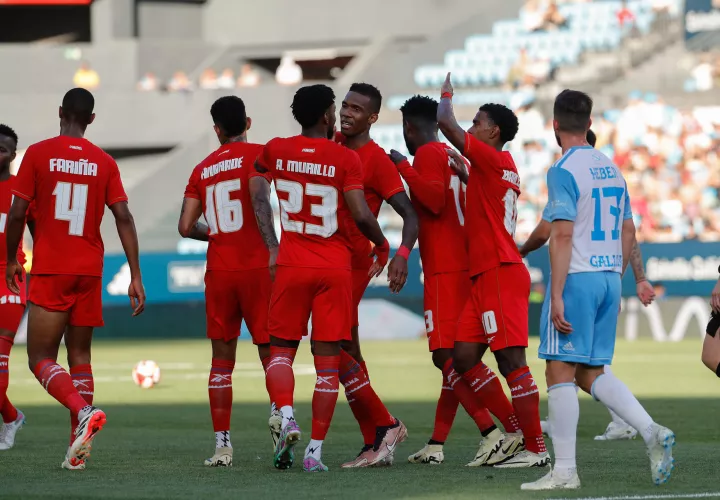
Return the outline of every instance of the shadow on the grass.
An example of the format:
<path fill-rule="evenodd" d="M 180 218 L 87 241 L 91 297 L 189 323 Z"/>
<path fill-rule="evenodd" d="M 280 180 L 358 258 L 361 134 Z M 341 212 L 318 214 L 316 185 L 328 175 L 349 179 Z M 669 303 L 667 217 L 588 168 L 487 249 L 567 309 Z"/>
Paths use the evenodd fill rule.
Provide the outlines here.
<path fill-rule="evenodd" d="M 460 411 L 445 449 L 446 462 L 439 466 L 410 465 L 405 458 L 422 447 L 432 431 L 435 406 L 433 402 L 387 402 L 390 411 L 406 423 L 411 437 L 398 449 L 394 467 L 343 471 L 339 464 L 353 457 L 361 447 L 361 436 L 342 395 L 324 449 L 324 461 L 332 470 L 327 474 L 302 474 L 298 467 L 282 473 L 273 469 L 270 439 L 267 424 L 268 404 L 235 402 L 232 424 L 232 442 L 235 450 L 234 467 L 230 470 L 205 469 L 201 462 L 214 451 L 214 440 L 208 407 L 204 404 L 102 405 L 108 416 L 108 424 L 98 438 L 86 472 L 72 473 L 59 468 L 68 441 L 67 411 L 56 405 L 24 407 L 28 421 L 13 450 L 0 454 L 0 498 L 198 498 L 219 495 L 251 499 L 274 498 L 302 499 L 306 498 L 379 499 L 429 498 L 436 499 L 487 499 L 614 496 L 659 492 L 651 486 L 642 442 L 595 442 L 592 438 L 603 431 L 610 417 L 600 404 L 582 399 L 578 447 L 583 494 L 520 494 L 518 484 L 541 476 L 540 470 L 503 470 L 462 467 L 473 458 L 480 435 L 471 420 Z M 678 471 L 665 492 L 676 494 L 720 490 L 713 458 L 720 435 L 717 419 L 701 417 L 720 414 L 720 399 L 648 399 L 641 401 L 656 420 L 676 431 Z M 310 439 L 310 404 L 296 404 L 296 415 L 304 432 L 303 441 Z"/>

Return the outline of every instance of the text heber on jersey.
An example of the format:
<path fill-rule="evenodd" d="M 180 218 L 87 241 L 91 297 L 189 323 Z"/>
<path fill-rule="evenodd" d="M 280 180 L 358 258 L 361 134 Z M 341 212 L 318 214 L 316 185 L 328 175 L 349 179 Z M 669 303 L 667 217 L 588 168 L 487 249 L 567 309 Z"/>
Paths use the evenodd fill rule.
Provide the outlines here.
<path fill-rule="evenodd" d="M 89 176 L 97 176 L 97 169 L 98 165 L 95 163 L 90 163 L 85 158 L 77 161 L 71 160 L 52 158 L 49 163 L 50 172 L 59 172 Z"/>

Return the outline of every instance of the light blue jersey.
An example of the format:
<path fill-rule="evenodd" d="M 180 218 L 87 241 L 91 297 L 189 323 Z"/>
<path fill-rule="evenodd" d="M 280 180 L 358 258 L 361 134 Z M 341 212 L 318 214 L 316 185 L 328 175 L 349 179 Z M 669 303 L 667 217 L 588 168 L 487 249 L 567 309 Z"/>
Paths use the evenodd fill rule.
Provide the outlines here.
<path fill-rule="evenodd" d="M 574 327 L 571 334 L 562 334 L 555 329 L 551 319 L 551 291 L 547 290 L 541 320 L 541 344 L 539 350 L 539 358 L 600 366 L 610 364 L 613 356 L 621 292 L 621 274 L 623 265 L 621 232 L 623 220 L 633 218 L 626 183 L 620 171 L 607 156 L 591 147 L 573 147 L 548 171 L 547 178 L 549 203 L 543 212 L 543 219 L 551 222 L 560 220 L 573 221 L 572 253 L 569 272 L 563 292 L 565 319 Z"/>

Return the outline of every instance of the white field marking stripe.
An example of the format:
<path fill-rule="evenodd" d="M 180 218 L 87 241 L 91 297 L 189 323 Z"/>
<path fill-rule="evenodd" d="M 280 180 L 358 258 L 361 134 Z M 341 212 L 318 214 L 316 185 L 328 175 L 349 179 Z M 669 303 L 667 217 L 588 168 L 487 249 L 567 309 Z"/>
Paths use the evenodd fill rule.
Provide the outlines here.
<path fill-rule="evenodd" d="M 551 500 L 662 500 L 685 499 L 708 498 L 720 498 L 720 491 L 716 492 L 708 493 L 667 494 L 653 495 L 618 496 L 608 497 L 595 497 L 573 498 L 568 497 L 548 499 Z"/>
<path fill-rule="evenodd" d="M 209 368 L 211 363 L 210 363 L 209 359 L 207 363 L 191 363 L 179 362 L 169 363 L 159 362 L 158 364 L 162 370 L 176 371 Z M 131 370 L 134 365 L 127 363 L 102 363 L 94 364 L 93 362 L 92 367 L 94 371 L 101 370 Z M 249 362 L 241 363 L 236 363 L 235 369 L 246 370 L 258 369 L 261 365 L 259 361 L 254 363 Z"/>

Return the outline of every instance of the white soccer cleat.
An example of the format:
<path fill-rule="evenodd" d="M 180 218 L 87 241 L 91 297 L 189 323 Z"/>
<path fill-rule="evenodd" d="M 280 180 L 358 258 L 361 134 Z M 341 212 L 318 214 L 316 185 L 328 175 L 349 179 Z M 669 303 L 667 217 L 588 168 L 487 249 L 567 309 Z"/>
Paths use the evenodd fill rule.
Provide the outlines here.
<path fill-rule="evenodd" d="M 675 435 L 671 430 L 657 424 L 653 424 L 653 434 L 651 443 L 648 447 L 647 451 L 650 462 L 652 478 L 655 485 L 667 483 L 670 478 L 672 470 L 674 469 L 674 460 L 672 456 L 672 449 L 675 444 Z"/>
<path fill-rule="evenodd" d="M 280 434 L 282 429 L 282 415 L 280 411 L 276 409 L 272 411 L 270 418 L 269 416 L 268 424 L 270 431 L 273 446 L 274 451 L 280 438 Z"/>
<path fill-rule="evenodd" d="M 525 450 L 509 458 L 501 463 L 494 465 L 495 468 L 520 468 L 543 467 L 550 465 L 550 456 L 548 452 L 546 452 L 539 454 L 534 453 L 527 450 Z"/>
<path fill-rule="evenodd" d="M 60 467 L 67 470 L 83 470 L 86 468 L 86 464 L 84 460 L 73 460 L 70 456 L 70 448 L 68 448 L 65 458 Z"/>
<path fill-rule="evenodd" d="M 635 439 L 638 431 L 626 423 L 619 424 L 611 421 L 603 434 L 595 436 L 596 441 L 628 440 Z"/>
<path fill-rule="evenodd" d="M 204 465 L 210 467 L 228 467 L 232 466 L 233 451 L 233 447 L 224 447 L 222 448 L 217 448 L 213 457 L 209 458 L 204 461 Z"/>
<path fill-rule="evenodd" d="M 0 429 L 0 450 L 9 450 L 14 446 L 16 434 L 23 426 L 25 422 L 25 416 L 19 409 L 17 412 L 17 417 L 15 421 L 10 423 L 4 423 Z"/>
<path fill-rule="evenodd" d="M 521 484 L 521 490 L 530 491 L 555 490 L 558 489 L 578 489 L 581 485 L 576 469 L 573 469 L 571 473 L 568 477 L 564 477 L 552 470 L 547 475 L 534 482 Z"/>
<path fill-rule="evenodd" d="M 72 466 L 77 466 L 80 462 L 84 462 L 90 455 L 92 443 L 97 434 L 104 426 L 106 422 L 106 416 L 104 412 L 98 408 L 94 407 L 90 407 L 87 411 L 81 412 L 78 425 L 75 432 L 75 438 L 68 451 L 66 458 Z"/>
<path fill-rule="evenodd" d="M 411 463 L 437 465 L 442 464 L 444 460 L 443 445 L 433 444 L 426 444 L 423 449 L 408 457 L 408 461 Z"/>
<path fill-rule="evenodd" d="M 549 421 L 549 419 L 545 419 L 540 421 L 542 434 L 546 436 L 551 437 L 550 431 L 551 427 Z M 595 438 L 597 441 L 600 436 L 598 436 Z"/>
<path fill-rule="evenodd" d="M 505 435 L 500 448 L 495 455 L 488 458 L 485 465 L 491 466 L 495 466 L 502 463 L 519 454 L 525 450 L 524 438 L 522 433 L 518 432 Z"/>
<path fill-rule="evenodd" d="M 494 429 L 490 434 L 482 439 L 478 450 L 473 460 L 465 466 L 472 467 L 476 467 L 486 465 L 491 462 L 493 463 L 497 463 L 499 455 L 502 455 L 502 447 L 505 440 L 505 435 L 497 429 Z M 502 460 L 508 458 L 507 456 L 503 456 Z"/>

